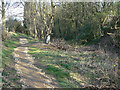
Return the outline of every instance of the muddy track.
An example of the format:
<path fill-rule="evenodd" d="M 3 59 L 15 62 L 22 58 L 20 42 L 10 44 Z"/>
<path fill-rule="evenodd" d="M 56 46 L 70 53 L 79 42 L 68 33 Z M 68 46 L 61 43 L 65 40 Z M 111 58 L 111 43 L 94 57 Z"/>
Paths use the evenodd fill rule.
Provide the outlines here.
<path fill-rule="evenodd" d="M 21 78 L 20 81 L 22 84 L 22 88 L 57 88 L 56 83 L 52 81 L 52 79 L 45 74 L 46 73 L 41 70 L 43 69 L 40 69 L 33 65 L 34 63 L 34 57 L 33 57 L 29 54 L 28 53 L 28 48 L 30 47 L 24 46 L 24 45 L 28 43 L 28 40 L 24 38 L 20 38 L 20 42 L 19 40 L 20 45 L 16 48 L 15 48 L 14 52 L 14 56 L 16 64 L 15 65 L 15 69 L 16 69 L 18 74 Z"/>

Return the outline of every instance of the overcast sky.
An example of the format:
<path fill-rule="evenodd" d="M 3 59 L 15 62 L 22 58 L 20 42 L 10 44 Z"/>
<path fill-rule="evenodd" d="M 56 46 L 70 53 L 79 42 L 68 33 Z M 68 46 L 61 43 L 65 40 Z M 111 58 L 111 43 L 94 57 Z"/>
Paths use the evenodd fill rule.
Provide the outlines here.
<path fill-rule="evenodd" d="M 23 15 L 24 9 L 24 8 L 22 4 L 20 6 L 16 7 L 14 6 L 16 5 L 12 5 L 16 2 L 20 2 L 20 0 L 5 0 L 5 1 L 10 3 L 10 7 L 6 10 L 6 18 L 13 16 L 14 17 L 20 20 L 23 20 L 23 16 L 24 14 Z"/>
<path fill-rule="evenodd" d="M 21 0 L 4 0 L 5 2 L 9 2 L 10 3 L 10 7 L 8 9 L 6 9 L 6 12 L 5 15 L 6 15 L 6 19 L 8 19 L 8 17 L 12 17 L 13 16 L 15 18 L 19 20 L 23 20 L 23 15 L 24 15 L 24 8 L 22 4 L 21 5 L 15 8 L 14 6 L 16 5 L 13 5 L 15 2 L 20 2 Z M 23 1 L 31 1 L 31 0 L 23 0 Z M 47 2 L 51 0 L 44 0 L 44 1 L 47 1 Z M 39 0 L 36 0 L 36 1 L 39 1 Z M 1 6 L 1 3 L 0 3 L 0 6 Z M 1 2 L 2 0 L 0 0 Z M 1 19 L 1 16 L 0 16 Z M 13 6 L 12 5 L 13 5 Z"/>

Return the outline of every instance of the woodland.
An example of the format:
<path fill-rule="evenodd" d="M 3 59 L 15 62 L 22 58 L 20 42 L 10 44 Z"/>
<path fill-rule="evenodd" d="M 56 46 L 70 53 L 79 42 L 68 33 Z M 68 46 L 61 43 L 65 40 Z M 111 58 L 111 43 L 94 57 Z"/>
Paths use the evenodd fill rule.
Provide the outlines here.
<path fill-rule="evenodd" d="M 17 19 L 15 15 L 7 17 L 6 13 L 8 8 L 11 6 L 10 2 L 2 0 L 0 6 L 1 23 L 0 26 L 0 43 L 1 49 L 0 53 L 1 60 L 0 58 L 1 81 L 0 85 L 2 89 L 9 88 L 79 88 L 89 90 L 93 89 L 94 90 L 104 90 L 102 89 L 109 90 L 107 89 L 115 90 L 120 89 L 120 2 L 114 1 L 109 1 L 103 0 L 99 2 L 74 2 L 74 0 L 70 2 L 56 2 L 55 0 L 51 0 L 48 2 L 42 0 L 36 1 L 38 0 L 31 0 L 31 2 L 23 1 L 25 0 L 20 0 L 20 2 L 15 2 L 11 5 L 15 7 L 23 6 L 23 13 L 22 20 Z"/>

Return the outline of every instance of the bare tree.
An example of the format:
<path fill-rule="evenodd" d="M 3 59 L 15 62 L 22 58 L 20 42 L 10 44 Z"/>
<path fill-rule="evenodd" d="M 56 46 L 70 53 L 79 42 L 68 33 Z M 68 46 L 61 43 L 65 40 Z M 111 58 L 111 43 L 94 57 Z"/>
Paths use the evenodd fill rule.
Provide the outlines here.
<path fill-rule="evenodd" d="M 7 33 L 5 32 L 7 32 L 6 29 L 6 28 L 5 15 L 5 9 L 4 5 L 5 7 L 4 1 L 4 0 L 2 2 L 2 30 L 3 36 L 3 40 L 7 39 L 6 38 Z"/>

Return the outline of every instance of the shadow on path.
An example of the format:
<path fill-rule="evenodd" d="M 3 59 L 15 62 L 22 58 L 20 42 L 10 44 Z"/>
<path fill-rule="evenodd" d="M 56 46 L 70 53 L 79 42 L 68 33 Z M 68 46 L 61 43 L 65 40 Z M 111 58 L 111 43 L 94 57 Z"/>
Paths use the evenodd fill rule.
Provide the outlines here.
<path fill-rule="evenodd" d="M 55 88 L 59 87 L 58 83 L 54 81 L 57 81 L 55 80 L 51 77 L 47 76 L 43 71 L 42 73 L 42 69 L 40 69 L 33 65 L 34 61 L 34 58 L 30 55 L 28 53 L 28 49 L 27 45 L 25 48 L 24 44 L 27 44 L 28 42 L 28 40 L 24 38 L 20 38 L 20 46 L 17 47 L 14 51 L 14 55 L 15 61 L 16 63 L 15 68 L 17 71 L 17 72 L 21 78 L 21 80 L 20 80 L 22 83 L 23 88 Z M 23 48 L 22 46 L 23 45 Z"/>

